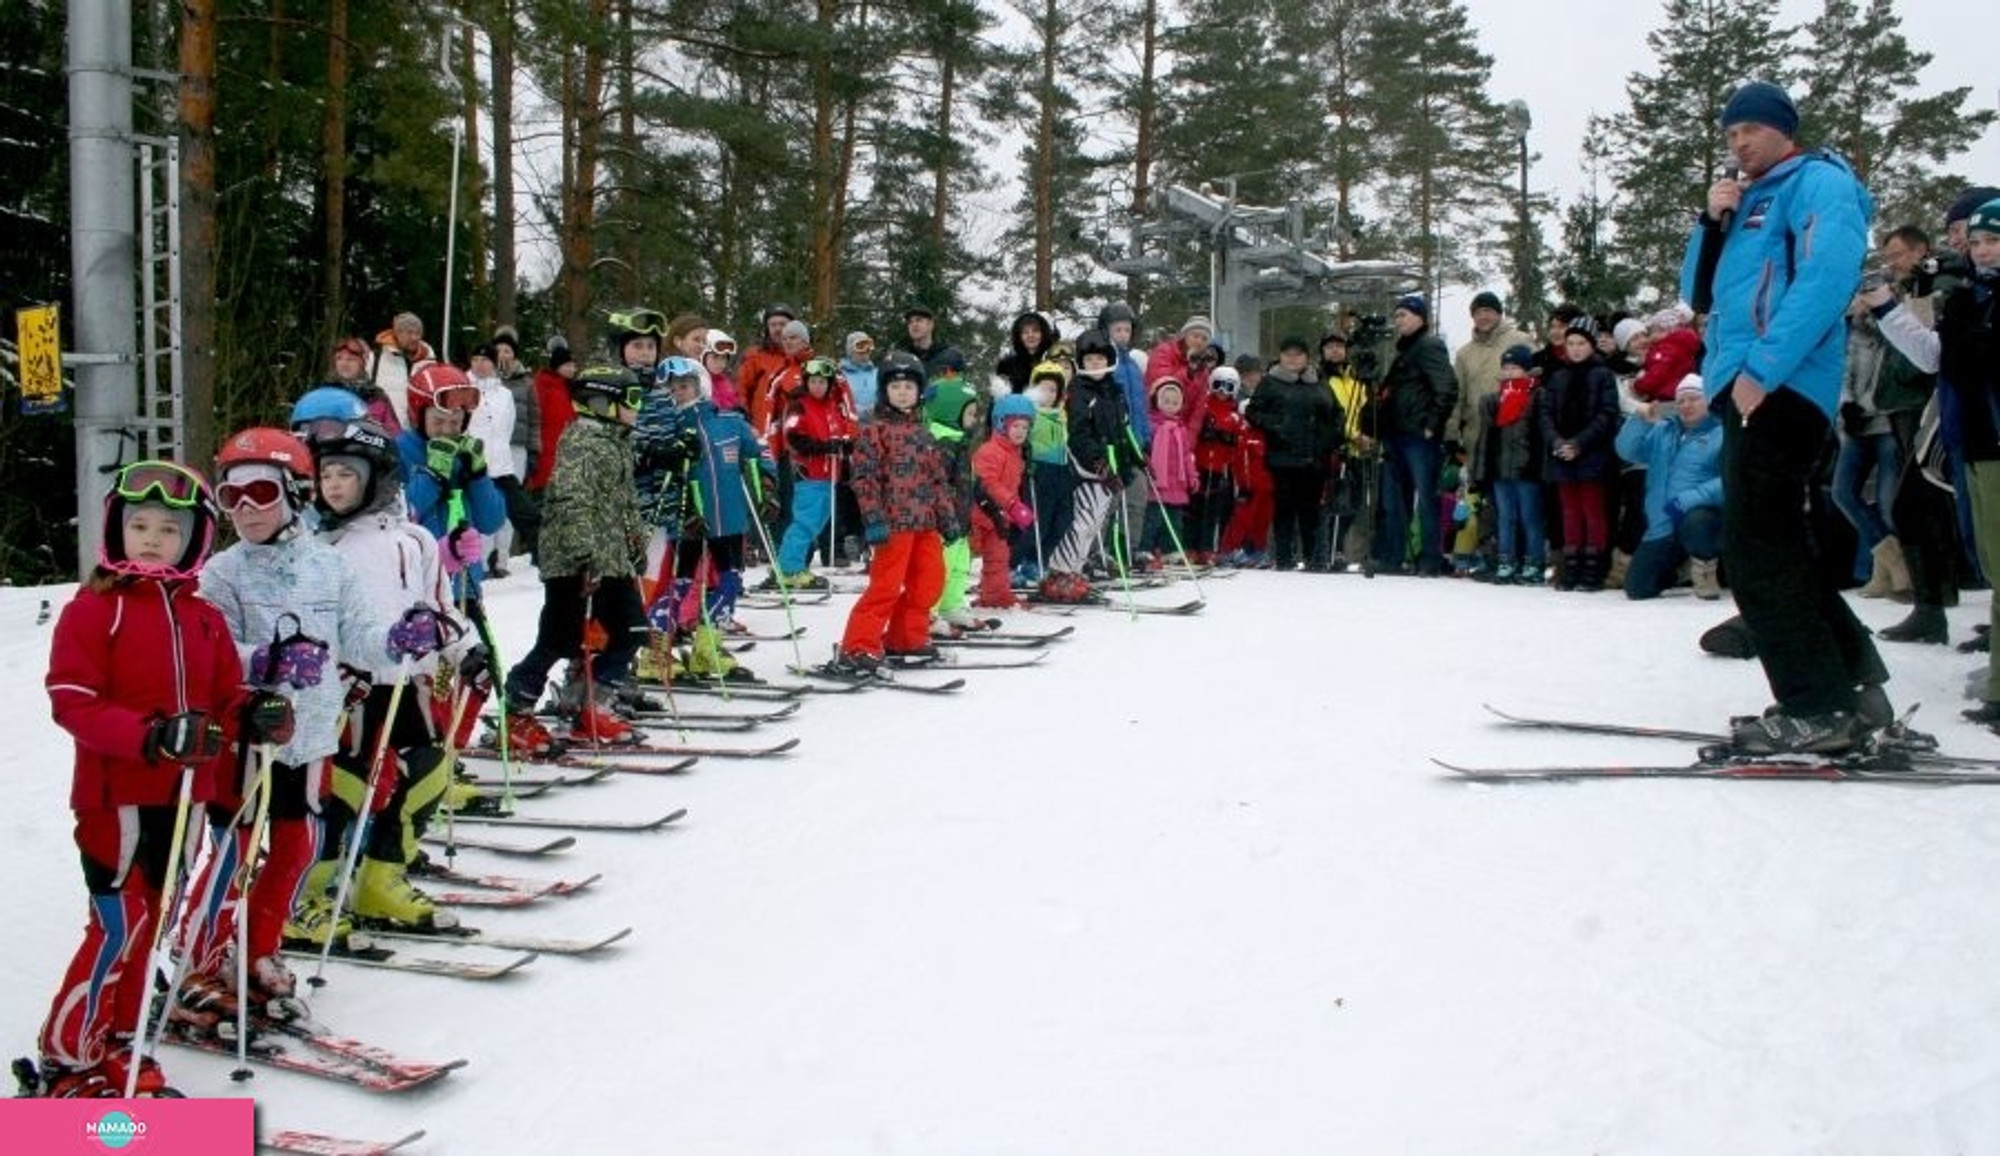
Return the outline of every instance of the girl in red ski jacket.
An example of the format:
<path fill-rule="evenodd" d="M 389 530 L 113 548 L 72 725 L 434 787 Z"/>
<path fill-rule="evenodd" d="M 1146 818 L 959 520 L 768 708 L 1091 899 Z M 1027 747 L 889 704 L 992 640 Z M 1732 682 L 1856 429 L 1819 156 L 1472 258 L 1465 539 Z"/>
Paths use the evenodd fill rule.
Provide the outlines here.
<path fill-rule="evenodd" d="M 976 604 L 982 608 L 1011 609 L 1021 605 L 1012 593 L 1011 576 L 1012 551 L 1010 538 L 1034 524 L 1036 513 L 1022 498 L 1021 489 L 1027 466 L 1025 447 L 1037 415 L 1034 401 L 1028 394 L 1011 394 L 996 400 L 993 417 L 997 433 L 986 440 L 972 455 L 972 468 L 977 480 L 975 510 L 972 516 L 972 550 L 983 562 Z"/>
<path fill-rule="evenodd" d="M 240 732 L 246 742 L 284 742 L 290 736 L 290 709 L 283 697 L 245 690 L 239 654 L 221 612 L 198 597 L 194 579 L 213 545 L 217 515 L 204 481 L 171 462 L 139 462 L 122 469 L 106 502 L 100 565 L 57 620 L 45 683 L 56 722 L 76 740 L 70 805 L 89 898 L 89 920 L 38 1041 L 44 1092 L 52 1096 L 122 1096 L 135 1063 L 139 1095 L 170 1094 L 151 1056 L 136 1057 L 133 1044 L 150 991 L 146 963 L 166 906 L 163 893 L 184 780 L 190 808 L 218 797 L 227 743 Z M 200 821 L 189 817 L 187 831 L 200 831 Z"/>

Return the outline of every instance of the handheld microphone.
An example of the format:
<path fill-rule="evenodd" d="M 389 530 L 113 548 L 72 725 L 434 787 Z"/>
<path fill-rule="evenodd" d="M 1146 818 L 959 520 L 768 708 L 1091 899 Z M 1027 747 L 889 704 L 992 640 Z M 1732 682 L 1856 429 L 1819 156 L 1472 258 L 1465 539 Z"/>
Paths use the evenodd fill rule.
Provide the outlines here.
<path fill-rule="evenodd" d="M 1728 232 L 1733 220 L 1736 211 L 1732 208 L 1723 210 L 1718 219 L 1719 230 L 1724 233 Z M 1741 169 L 1736 163 L 1732 162 L 1724 165 L 1723 176 L 1727 179 L 1740 182 L 1741 178 Z"/>

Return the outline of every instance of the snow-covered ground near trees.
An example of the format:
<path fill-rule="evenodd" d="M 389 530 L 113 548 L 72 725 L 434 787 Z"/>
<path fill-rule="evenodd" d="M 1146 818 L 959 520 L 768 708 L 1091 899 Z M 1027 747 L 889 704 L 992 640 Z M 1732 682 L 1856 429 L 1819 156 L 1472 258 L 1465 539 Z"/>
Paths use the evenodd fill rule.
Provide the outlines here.
<path fill-rule="evenodd" d="M 686 821 L 651 835 L 585 834 L 571 852 L 530 864 L 467 852 L 462 862 L 518 874 L 607 876 L 585 894 L 467 920 L 535 934 L 638 928 L 630 940 L 594 959 L 543 958 L 510 979 L 484 984 L 336 968 L 313 1008 L 325 1023 L 408 1053 L 471 1060 L 436 1088 L 388 1098 L 266 1070 L 251 1085 L 265 1125 L 381 1137 L 428 1129 L 416 1152 L 941 1153 L 1978 1153 L 2000 1149 L 2000 790 L 1808 783 L 1616 782 L 1495 788 L 1446 781 L 1427 756 L 1493 764 L 1691 758 L 1673 742 L 1509 732 L 1490 723 L 1479 704 L 1706 728 L 1768 700 L 1756 665 L 1701 656 L 1693 642 L 1728 606 L 1414 580 L 1253 573 L 1205 582 L 1207 612 L 1188 619 L 1081 613 L 1041 668 L 976 673 L 949 699 L 881 691 L 819 699 L 755 736 L 802 738 L 789 758 L 711 761 L 676 779 L 625 778 L 524 804 L 536 812 L 634 816 L 687 806 Z M 36 624 L 38 604 L 69 589 L 0 589 L 0 725 L 8 736 L 0 864 L 9 885 L 0 1014 L 16 1055 L 29 1050 L 85 914 L 66 813 L 69 750 L 40 689 L 52 623 Z M 1935 647 L 1888 647 L 1896 695 L 1955 750 L 1992 755 L 2000 741 L 1956 718 L 1969 659 Z M 491 606 L 510 648 L 527 646 L 540 592 L 526 572 L 491 587 Z M 234 1095 L 227 1062 L 171 1050 L 167 1072 L 191 1094 Z M 849 598 L 799 611 L 811 659 L 836 637 Z M 747 660 L 780 675 L 790 647 L 766 641 Z M 1951 613 L 1957 639 L 1986 613 L 1981 595 Z M 1903 608 L 1866 602 L 1860 612 L 1879 627 Z"/>

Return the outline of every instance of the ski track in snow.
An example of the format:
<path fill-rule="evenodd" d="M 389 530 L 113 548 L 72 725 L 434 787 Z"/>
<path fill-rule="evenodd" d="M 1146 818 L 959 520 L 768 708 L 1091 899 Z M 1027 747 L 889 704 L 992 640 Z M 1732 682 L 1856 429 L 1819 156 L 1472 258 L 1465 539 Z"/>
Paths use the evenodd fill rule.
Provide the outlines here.
<path fill-rule="evenodd" d="M 1950 1153 L 2000 1150 L 2000 935 L 1985 888 L 2000 870 L 2000 791 L 1788 783 L 1611 782 L 1494 787 L 1448 781 L 1428 755 L 1484 764 L 1692 759 L 1691 747 L 1655 740 L 1511 731 L 1489 723 L 1481 701 L 1514 710 L 1712 729 L 1768 700 L 1757 665 L 1700 656 L 1693 639 L 1731 609 L 1678 595 L 1653 603 L 1455 582 L 1252 573 L 1202 584 L 1209 608 L 1193 619 L 1086 613 L 1040 668 L 970 672 L 960 694 L 811 697 L 793 721 L 702 741 L 745 746 L 797 734 L 804 744 L 782 759 L 703 762 L 684 777 L 621 776 L 523 803 L 530 813 L 635 817 L 688 806 L 685 821 L 645 834 L 581 833 L 575 849 L 536 861 L 465 852 L 468 867 L 546 877 L 606 873 L 581 895 L 462 916 L 494 931 L 579 936 L 635 924 L 634 936 L 592 958 L 544 957 L 504 981 L 473 983 L 331 967 L 314 1011 L 336 1029 L 417 1057 L 472 1060 L 433 1089 L 388 1099 L 264 1069 L 249 1086 L 266 1125 L 378 1137 L 429 1129 L 414 1153 L 627 1149 L 703 1153 L 1393 1152 L 1402 1153 Z M 0 984 L 13 1055 L 29 1051 L 84 914 L 66 810 L 70 752 L 40 689 L 52 624 L 33 624 L 41 598 L 60 611 L 67 589 L 0 590 L 0 720 L 13 737 L 0 817 L 0 862 L 17 885 Z M 1895 699 L 1953 750 L 1992 755 L 1997 741 L 1956 717 L 1971 657 L 1886 643 Z M 526 649 L 540 595 L 528 569 L 488 589 L 505 647 Z M 238 1095 L 225 1059 L 172 1050 L 167 1071 L 190 1094 Z M 852 600 L 797 610 L 807 661 L 824 658 Z M 745 660 L 769 676 L 794 659 L 790 643 L 764 642 Z M 1975 596 L 1951 613 L 1956 639 L 1985 615 Z M 1905 608 L 1856 603 L 1878 628 Z M 781 629 L 781 611 L 751 611 L 760 630 Z"/>

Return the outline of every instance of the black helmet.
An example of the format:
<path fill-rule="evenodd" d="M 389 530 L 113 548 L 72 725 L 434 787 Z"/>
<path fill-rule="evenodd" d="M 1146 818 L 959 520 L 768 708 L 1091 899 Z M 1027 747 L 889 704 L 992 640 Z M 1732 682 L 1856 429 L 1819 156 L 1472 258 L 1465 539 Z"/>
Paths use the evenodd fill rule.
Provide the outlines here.
<path fill-rule="evenodd" d="M 572 400 L 578 404 L 580 413 L 590 408 L 590 402 L 596 399 L 608 399 L 614 406 L 621 405 L 636 410 L 650 383 L 650 373 L 617 366 L 599 364 L 582 369 L 568 384 Z"/>
<path fill-rule="evenodd" d="M 760 325 L 768 325 L 768 321 L 775 316 L 782 316 L 793 321 L 799 319 L 799 312 L 791 306 L 781 302 L 774 302 L 764 307 L 759 316 Z"/>
<path fill-rule="evenodd" d="M 1138 319 L 1134 310 L 1125 301 L 1114 301 L 1103 307 L 1098 317 L 1098 327 L 1107 331 L 1110 325 L 1117 322 L 1124 322 L 1136 325 Z"/>
<path fill-rule="evenodd" d="M 401 462 L 394 435 L 381 425 L 367 418 L 349 423 L 340 433 L 314 440 L 310 445 L 318 469 L 330 462 L 337 462 L 355 470 L 364 478 L 363 499 L 355 509 L 341 514 L 327 505 L 322 490 L 314 494 L 314 505 L 322 515 L 322 526 L 332 527 L 357 514 L 386 506 L 401 492 Z"/>
<path fill-rule="evenodd" d="M 921 389 L 927 385 L 927 375 L 922 362 L 907 352 L 895 351 L 884 358 L 879 370 L 879 384 L 884 387 L 893 381 L 904 380 L 914 382 Z"/>

